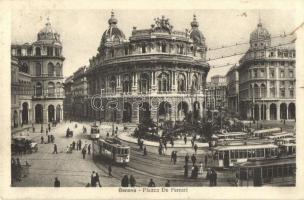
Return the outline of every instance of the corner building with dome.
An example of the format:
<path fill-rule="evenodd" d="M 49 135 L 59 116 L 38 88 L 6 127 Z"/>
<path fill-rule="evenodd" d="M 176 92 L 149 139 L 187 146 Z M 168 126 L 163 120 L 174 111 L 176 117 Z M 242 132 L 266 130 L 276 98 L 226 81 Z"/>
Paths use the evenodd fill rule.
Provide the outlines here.
<path fill-rule="evenodd" d="M 150 28 L 139 30 L 134 26 L 131 35 L 128 40 L 125 35 L 118 27 L 118 21 L 112 12 L 110 19 L 108 20 L 109 28 L 103 33 L 97 55 L 91 58 L 89 66 L 86 71 L 88 87 L 88 97 L 86 101 L 86 108 L 88 117 L 95 120 L 121 122 L 124 123 L 137 123 L 146 118 L 150 117 L 155 121 L 163 121 L 168 120 L 175 121 L 179 121 L 183 120 L 186 114 L 191 112 L 195 118 L 202 117 L 203 113 L 204 96 L 203 93 L 205 86 L 206 78 L 210 68 L 206 61 L 206 51 L 207 49 L 204 36 L 199 29 L 199 24 L 194 15 L 190 30 L 180 31 L 174 30 L 169 20 L 164 16 L 154 19 L 155 23 Z"/>
<path fill-rule="evenodd" d="M 240 114 L 243 119 L 268 120 L 295 120 L 296 114 L 296 95 L 295 91 L 296 85 L 296 80 L 295 76 L 296 70 L 295 66 L 296 59 L 296 55 L 294 42 L 295 38 L 282 37 L 274 39 L 260 21 L 257 26 L 257 27 L 250 35 L 250 45 L 249 49 L 244 56 L 240 60 L 238 69 L 239 75 L 239 90 Z"/>
<path fill-rule="evenodd" d="M 32 43 L 18 44 L 11 44 L 12 66 L 11 65 L 12 76 L 12 82 L 11 86 L 12 94 L 12 105 L 11 109 L 12 117 L 12 127 L 17 127 L 23 125 L 34 123 L 47 123 L 55 121 L 62 121 L 63 117 L 63 101 L 64 97 L 63 84 L 64 79 L 62 74 L 63 62 L 65 59 L 62 54 L 62 44 L 60 40 L 60 35 L 52 26 L 49 20 L 48 20 L 45 26 L 37 35 L 37 41 Z"/>

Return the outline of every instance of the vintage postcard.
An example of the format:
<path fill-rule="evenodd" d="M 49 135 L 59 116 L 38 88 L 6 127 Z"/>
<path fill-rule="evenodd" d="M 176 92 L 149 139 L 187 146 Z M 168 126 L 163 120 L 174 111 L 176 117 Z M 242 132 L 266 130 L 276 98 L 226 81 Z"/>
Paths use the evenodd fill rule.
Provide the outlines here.
<path fill-rule="evenodd" d="M 302 146 L 303 141 L 302 126 L 303 71 L 304 1 L 127 1 L 52 1 L 48 2 L 32 1 L 2 1 L 0 23 L 1 61 L 1 124 L 2 128 L 0 174 L 1 182 L 0 199 L 216 199 L 304 199 L 303 187 Z"/>

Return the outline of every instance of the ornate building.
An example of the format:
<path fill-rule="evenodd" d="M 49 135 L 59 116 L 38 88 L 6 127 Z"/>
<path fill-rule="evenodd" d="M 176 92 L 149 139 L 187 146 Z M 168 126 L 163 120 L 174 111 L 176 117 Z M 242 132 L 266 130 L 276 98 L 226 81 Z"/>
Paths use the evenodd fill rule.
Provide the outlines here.
<path fill-rule="evenodd" d="M 287 45 L 273 45 L 272 42 L 270 33 L 263 26 L 261 22 L 259 22 L 256 29 L 250 34 L 250 47 L 246 54 L 240 59 L 240 65 L 238 69 L 239 73 L 240 115 L 245 119 L 268 120 L 295 119 L 295 85 L 296 81 L 295 76 L 295 48 L 293 43 L 286 42 Z"/>
<path fill-rule="evenodd" d="M 107 121 L 126 122 L 131 122 L 136 123 L 147 117 L 151 117 L 154 121 L 159 120 L 170 120 L 174 121 L 183 120 L 186 113 L 192 111 L 195 118 L 202 114 L 203 92 L 207 75 L 209 70 L 209 66 L 206 61 L 206 49 L 205 39 L 201 31 L 198 29 L 199 25 L 194 16 L 191 26 L 191 30 L 179 31 L 174 30 L 168 19 L 163 16 L 156 19 L 149 29 L 138 30 L 135 26 L 128 41 L 124 34 L 118 27 L 118 22 L 113 13 L 108 21 L 110 27 L 103 33 L 97 55 L 90 59 L 90 65 L 86 72 L 88 84 L 88 98 L 87 100 L 88 116 L 94 119 Z M 95 95 L 99 95 L 102 94 L 102 98 L 91 98 Z"/>
<path fill-rule="evenodd" d="M 226 75 L 227 89 L 227 108 L 230 113 L 238 115 L 239 111 L 239 75 L 237 70 L 238 66 L 234 65 L 236 66 L 231 67 L 227 73 Z"/>
<path fill-rule="evenodd" d="M 225 109 L 227 108 L 227 104 L 226 77 L 224 76 L 216 75 L 211 77 L 211 82 L 208 82 L 205 90 L 206 98 L 206 105 L 207 109 L 216 110 L 222 108 L 220 109 Z"/>
<path fill-rule="evenodd" d="M 55 120 L 59 121 L 63 119 L 63 114 L 62 114 L 64 94 L 62 86 L 63 80 L 62 69 L 64 58 L 61 53 L 62 51 L 62 46 L 60 40 L 60 36 L 52 27 L 49 21 L 48 21 L 45 26 L 37 35 L 37 41 L 31 44 L 27 43 L 20 45 L 14 44 L 11 46 L 12 62 L 12 79 L 15 79 L 12 83 L 12 94 L 16 97 L 12 97 L 12 112 L 13 114 L 12 121 L 15 125 L 17 120 L 19 124 L 38 123 L 46 123 Z M 15 120 L 17 115 L 19 119 Z"/>

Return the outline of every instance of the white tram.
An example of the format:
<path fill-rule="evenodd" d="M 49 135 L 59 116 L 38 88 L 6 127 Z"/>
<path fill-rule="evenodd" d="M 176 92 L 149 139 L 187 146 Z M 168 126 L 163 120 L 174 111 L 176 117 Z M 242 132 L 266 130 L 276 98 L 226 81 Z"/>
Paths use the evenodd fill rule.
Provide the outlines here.
<path fill-rule="evenodd" d="M 253 136 L 256 137 L 262 138 L 273 135 L 279 133 L 280 133 L 282 132 L 281 128 L 269 128 L 271 129 L 267 129 L 257 130 L 253 132 Z"/>
<path fill-rule="evenodd" d="M 111 160 L 115 163 L 121 164 L 125 164 L 129 163 L 130 159 L 130 147 L 128 146 L 121 145 L 118 140 L 112 139 L 105 139 L 107 140 L 102 139 L 98 139 L 98 140 L 93 141 L 93 151 L 94 157 L 97 156 L 102 156 L 107 158 Z"/>
<path fill-rule="evenodd" d="M 235 162 L 236 163 L 246 162 L 248 159 L 255 158 L 264 158 L 277 157 L 278 155 L 278 146 L 273 144 L 259 144 L 255 145 L 247 145 L 225 146 L 219 146 L 214 148 L 214 152 L 215 166 L 220 167 L 229 167 L 234 166 Z"/>
<path fill-rule="evenodd" d="M 94 125 L 91 125 L 91 129 L 90 134 L 91 139 L 98 139 L 100 136 L 100 132 L 99 128 L 96 124 L 92 124 Z"/>

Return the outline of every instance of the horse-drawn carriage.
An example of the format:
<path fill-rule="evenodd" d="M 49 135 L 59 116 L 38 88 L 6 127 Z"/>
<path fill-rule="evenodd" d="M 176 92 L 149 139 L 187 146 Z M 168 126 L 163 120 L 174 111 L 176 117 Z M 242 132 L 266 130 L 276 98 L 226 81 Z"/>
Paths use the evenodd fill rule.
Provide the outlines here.
<path fill-rule="evenodd" d="M 30 153 L 37 152 L 38 150 L 38 144 L 34 142 L 33 142 L 31 138 L 27 136 L 13 136 L 11 146 L 12 152 L 19 153 Z"/>

